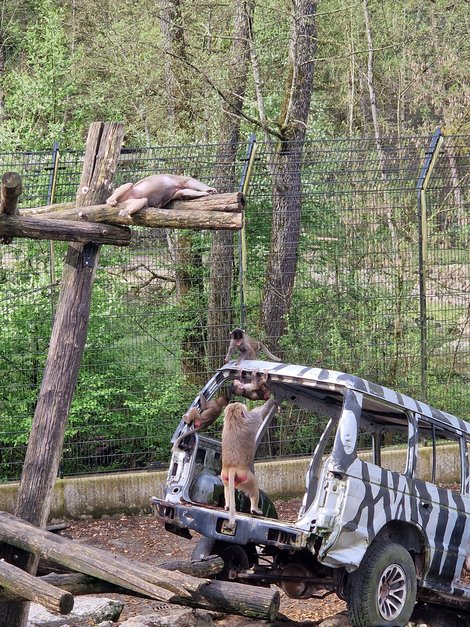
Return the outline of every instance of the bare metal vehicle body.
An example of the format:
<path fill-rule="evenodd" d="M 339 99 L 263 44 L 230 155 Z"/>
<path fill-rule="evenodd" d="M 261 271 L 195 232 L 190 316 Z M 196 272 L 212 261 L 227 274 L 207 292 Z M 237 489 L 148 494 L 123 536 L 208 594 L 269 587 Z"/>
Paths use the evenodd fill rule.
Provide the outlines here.
<path fill-rule="evenodd" d="M 232 362 L 220 369 L 201 391 L 210 399 L 227 388 L 242 367 L 243 376 L 249 377 L 254 370 L 268 372 L 268 387 L 283 409 L 292 406 L 323 421 L 325 428 L 317 440 L 306 475 L 306 489 L 296 522 L 279 520 L 267 496 L 262 496 L 263 517 L 237 512 L 234 528 L 229 526 L 222 498 L 220 438 L 198 433 L 187 436 L 173 452 L 164 497 L 152 497 L 152 505 L 170 531 L 188 536 L 191 530 L 203 535 L 195 551 L 194 557 L 215 553 L 222 555 L 226 564 L 224 576 L 249 583 L 277 584 L 293 598 L 308 598 L 334 591 L 347 601 L 351 622 L 358 627 L 398 626 L 407 624 L 416 600 L 454 606 L 461 612 L 470 612 L 470 580 L 465 581 L 465 563 L 470 541 L 470 423 L 370 381 L 339 372 L 302 366 L 258 361 L 244 361 L 238 366 Z M 272 412 L 261 425 L 256 436 L 257 446 L 262 445 L 274 416 Z M 451 463 L 456 477 L 450 485 L 444 476 Z M 182 420 L 175 432 L 174 440 L 189 427 Z M 392 450 L 394 438 L 400 443 Z"/>

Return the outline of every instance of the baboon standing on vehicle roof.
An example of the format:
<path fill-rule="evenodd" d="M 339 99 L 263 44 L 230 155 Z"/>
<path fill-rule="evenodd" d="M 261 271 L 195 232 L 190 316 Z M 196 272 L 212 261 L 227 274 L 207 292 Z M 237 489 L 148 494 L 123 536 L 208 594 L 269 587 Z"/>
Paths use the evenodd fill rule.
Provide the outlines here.
<path fill-rule="evenodd" d="M 237 326 L 230 334 L 231 339 L 225 359 L 225 363 L 228 363 L 232 354 L 238 350 L 239 352 L 239 356 L 236 362 L 237 366 L 242 360 L 253 360 L 257 359 L 258 353 L 263 350 L 272 361 L 281 362 L 281 359 L 272 354 L 261 341 L 255 339 L 248 336 L 244 330 L 238 327 Z"/>

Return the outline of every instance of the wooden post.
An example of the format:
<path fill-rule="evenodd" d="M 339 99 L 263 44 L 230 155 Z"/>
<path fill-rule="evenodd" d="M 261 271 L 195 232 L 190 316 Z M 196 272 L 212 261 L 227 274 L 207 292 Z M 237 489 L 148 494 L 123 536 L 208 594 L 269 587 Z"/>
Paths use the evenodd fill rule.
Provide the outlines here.
<path fill-rule="evenodd" d="M 15 513 L 19 517 L 39 527 L 45 527 L 49 515 L 54 485 L 58 472 L 67 418 L 75 387 L 87 333 L 92 286 L 100 247 L 97 243 L 71 244 L 68 249 L 62 277 L 60 297 L 52 331 L 50 344 L 41 387 L 37 403 L 17 498 Z M 123 125 L 116 123 L 93 123 L 89 130 L 81 180 L 75 204 L 83 206 L 101 204 L 110 193 L 123 138 Z M 3 603 L 0 609 L 0 627 L 22 627 L 26 624 L 29 604 L 24 602 Z M 25 551 L 16 550 L 6 556 L 6 560 L 35 575 L 38 559 Z"/>
<path fill-rule="evenodd" d="M 11 216 L 15 215 L 18 211 L 17 207 L 18 199 L 22 191 L 22 183 L 21 176 L 15 172 L 7 172 L 2 176 L 2 181 L 0 199 L 0 214 Z M 0 243 L 6 244 L 10 244 L 12 240 L 12 236 L 5 235 L 0 238 Z"/>

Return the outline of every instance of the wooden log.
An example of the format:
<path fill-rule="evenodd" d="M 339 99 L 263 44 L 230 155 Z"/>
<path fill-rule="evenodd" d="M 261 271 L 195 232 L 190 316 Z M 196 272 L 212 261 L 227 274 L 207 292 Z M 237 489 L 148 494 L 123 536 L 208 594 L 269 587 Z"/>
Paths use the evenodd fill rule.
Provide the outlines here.
<path fill-rule="evenodd" d="M 22 192 L 22 180 L 20 175 L 15 172 L 6 172 L 2 178 L 2 182 L 0 200 L 0 212 L 10 216 L 17 214 L 17 207 L 18 199 Z"/>
<path fill-rule="evenodd" d="M 280 594 L 278 590 L 232 582 L 219 581 L 215 580 L 203 587 L 198 591 L 192 594 L 190 598 L 171 598 L 170 603 L 177 603 L 182 605 L 195 606 L 206 609 L 218 610 L 228 614 L 236 614 L 253 618 L 257 618 L 271 622 L 275 620 L 279 612 L 280 602 Z"/>
<path fill-rule="evenodd" d="M 50 573 L 39 578 L 57 588 L 65 590 L 69 592 L 74 596 L 97 594 L 109 592 L 115 592 L 121 594 L 129 594 L 129 590 L 119 587 L 102 580 L 80 573 L 75 572 L 62 574 Z M 137 596 L 147 596 L 135 594 Z"/>
<path fill-rule="evenodd" d="M 219 573 L 224 569 L 224 562 L 222 558 L 216 555 L 212 555 L 200 560 L 172 560 L 157 564 L 156 567 L 172 571 L 176 570 L 195 577 L 204 578 L 210 577 Z M 52 573 L 59 574 L 69 574 L 70 570 L 57 562 L 40 560 L 38 570 L 44 576 Z"/>
<path fill-rule="evenodd" d="M 45 205 L 37 207 L 31 207 L 23 208 L 19 210 L 19 215 L 26 217 L 30 217 L 36 215 L 55 212 L 59 213 L 64 210 L 68 210 L 76 208 L 76 202 L 67 202 L 65 203 L 57 203 L 49 205 Z"/>
<path fill-rule="evenodd" d="M 184 597 L 197 590 L 205 581 L 176 571 L 172 572 L 155 566 L 150 570 L 147 565 L 101 549 L 78 543 L 38 528 L 7 513 L 0 511 L 0 537 L 2 541 L 45 558 L 50 559 L 75 571 L 89 575 L 162 601 L 167 601 L 175 594 Z"/>
<path fill-rule="evenodd" d="M 85 222 L 79 222 L 68 220 L 52 220 L 29 217 L 11 217 L 0 213 L 0 235 L 7 238 L 22 237 L 39 240 L 48 240 L 78 242 L 83 243 L 109 244 L 119 246 L 128 246 L 133 236 L 129 228 Z"/>
<path fill-rule="evenodd" d="M 17 208 L 18 199 L 22 191 L 22 180 L 20 175 L 15 172 L 7 172 L 2 176 L 2 181 L 0 197 L 0 214 L 12 216 L 19 212 Z M 8 235 L 3 235 L 0 239 L 0 243 L 10 244 L 14 238 Z"/>
<path fill-rule="evenodd" d="M 59 590 L 65 591 L 73 596 L 88 595 L 110 592 L 114 592 L 122 594 L 129 594 L 129 592 L 123 589 L 98 579 L 78 573 L 50 573 L 40 577 L 29 576 L 35 579 L 48 584 Z M 0 602 L 11 601 L 29 600 L 27 596 L 22 596 L 19 590 L 12 591 L 2 588 L 0 583 Z M 23 575 L 28 575 L 22 569 Z"/>
<path fill-rule="evenodd" d="M 273 622 L 279 613 L 280 599 L 280 592 L 275 589 L 254 586 L 232 582 L 211 580 L 197 592 L 183 599 L 176 597 L 170 598 L 168 602 L 211 610 L 217 610 L 229 614 L 235 614 L 269 621 Z M 59 575 L 51 574 L 41 578 L 57 587 L 67 590 L 76 596 L 83 594 L 95 594 L 112 592 L 129 595 L 129 591 L 85 575 L 76 573 L 67 575 Z"/>
<path fill-rule="evenodd" d="M 35 577 L 21 569 L 6 562 L 0 561 L 0 584 L 6 593 L 6 598 L 20 598 L 39 603 L 49 611 L 54 613 L 67 614 L 73 609 L 74 601 L 73 595 L 68 591 L 61 590 L 40 578 Z"/>
<path fill-rule="evenodd" d="M 104 550 L 78 543 L 35 527 L 5 512 L 0 512 L 0 540 L 26 551 L 32 551 L 91 577 L 105 581 L 128 591 L 166 602 L 212 609 L 270 620 L 278 614 L 280 600 L 279 591 L 230 582 L 199 579 L 182 573 L 144 564 Z M 75 578 L 73 585 L 77 585 L 86 593 L 97 590 L 106 591 L 110 587 L 100 588 L 96 582 Z M 62 576 L 56 575 L 55 586 Z M 49 583 L 54 580 L 46 576 Z M 78 594 L 78 587 L 73 591 Z"/>
<path fill-rule="evenodd" d="M 186 200 L 178 200 L 170 202 L 164 209 L 179 211 L 202 211 L 241 212 L 245 209 L 246 201 L 244 195 L 240 192 L 230 192 L 232 193 L 214 194 L 196 199 Z M 76 203 L 71 202 L 59 203 L 32 208 L 25 208 L 20 210 L 20 215 L 24 216 L 39 215 L 53 213 L 63 214 L 63 219 L 75 219 L 69 216 L 77 211 Z M 104 211 L 111 209 L 109 205 L 104 204 L 87 207 L 87 212 L 95 212 L 99 215 Z M 155 211 L 159 208 L 145 208 Z M 119 208 L 115 208 L 115 213 L 118 213 Z M 101 222 L 105 220 L 92 220 Z"/>
<path fill-rule="evenodd" d="M 100 205 L 83 209 L 76 208 L 48 213 L 37 214 L 44 220 L 84 220 L 97 223 L 105 223 L 115 225 L 124 225 L 145 226 L 151 228 L 173 228 L 219 230 L 240 230 L 243 225 L 243 212 L 228 212 L 195 210 L 191 212 L 184 210 L 153 208 L 144 208 L 130 216 L 120 216 L 118 208 L 107 205 Z"/>
<path fill-rule="evenodd" d="M 232 212 L 241 212 L 245 209 L 246 201 L 244 194 L 240 192 L 229 192 L 218 194 L 211 194 L 207 196 L 195 199 L 181 200 L 173 200 L 163 208 L 177 211 L 199 211 Z"/>
<path fill-rule="evenodd" d="M 223 581 L 210 581 L 196 594 L 192 594 L 190 598 L 180 599 L 172 596 L 167 602 L 221 611 L 228 614 L 237 614 L 270 621 L 274 621 L 279 611 L 280 599 L 279 591 L 268 588 L 247 585 Z M 129 590 L 89 576 L 77 573 L 61 574 L 51 573 L 39 578 L 55 587 L 69 592 L 75 596 L 107 593 L 130 594 Z M 0 590 L 0 601 L 14 597 Z M 149 596 L 132 591 L 133 596 L 144 597 Z"/>
<path fill-rule="evenodd" d="M 81 359 L 86 339 L 92 288 L 100 245 L 72 243 L 68 248 L 61 283 L 61 291 L 54 321 L 48 353 L 30 435 L 17 496 L 15 512 L 19 517 L 41 527 L 45 527 L 48 519 L 54 487 L 58 472 L 68 414 L 76 384 Z M 124 130 L 122 124 L 108 123 L 93 123 L 89 130 L 80 187 L 77 193 L 76 205 L 102 204 L 109 195 L 121 147 Z M 25 627 L 30 604 L 12 602 L 2 604 L 0 611 L 0 627 Z M 38 557 L 25 551 L 15 550 L 14 555 L 5 551 L 5 559 L 32 574 L 36 572 Z"/>
<path fill-rule="evenodd" d="M 166 570 L 175 571 L 175 570 L 195 577 L 206 578 L 219 573 L 224 569 L 224 562 L 221 557 L 214 555 L 201 560 L 174 560 L 165 562 L 158 564 L 158 567 Z"/>

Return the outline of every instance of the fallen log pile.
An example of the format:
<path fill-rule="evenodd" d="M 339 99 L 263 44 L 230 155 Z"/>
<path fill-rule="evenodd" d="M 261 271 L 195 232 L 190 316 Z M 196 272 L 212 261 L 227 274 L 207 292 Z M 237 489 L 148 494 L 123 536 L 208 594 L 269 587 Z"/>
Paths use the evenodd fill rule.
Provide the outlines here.
<path fill-rule="evenodd" d="M 50 575 L 35 577 L 7 562 L 0 562 L 0 605 L 15 600 L 26 600 L 38 602 L 50 611 L 66 614 L 72 611 L 74 595 L 112 591 L 143 596 L 165 602 L 214 610 L 272 621 L 278 615 L 280 599 L 279 592 L 266 588 L 196 577 L 196 573 L 205 577 L 220 571 L 223 567 L 223 561 L 216 557 L 205 562 L 171 562 L 152 566 L 100 549 L 79 543 L 38 528 L 5 512 L 0 512 L 0 542 L 65 566 L 77 574 Z"/>

